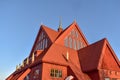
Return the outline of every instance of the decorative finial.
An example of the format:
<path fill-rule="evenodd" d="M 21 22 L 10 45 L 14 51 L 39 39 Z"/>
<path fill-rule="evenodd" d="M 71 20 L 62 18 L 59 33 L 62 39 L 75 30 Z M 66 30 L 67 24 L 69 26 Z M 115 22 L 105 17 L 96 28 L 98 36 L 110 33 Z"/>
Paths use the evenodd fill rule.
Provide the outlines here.
<path fill-rule="evenodd" d="M 60 16 L 59 24 L 59 28 L 63 29 L 62 28 L 62 21 Z"/>
<path fill-rule="evenodd" d="M 63 30 L 62 25 L 61 16 L 59 22 L 58 32 L 62 32 Z"/>

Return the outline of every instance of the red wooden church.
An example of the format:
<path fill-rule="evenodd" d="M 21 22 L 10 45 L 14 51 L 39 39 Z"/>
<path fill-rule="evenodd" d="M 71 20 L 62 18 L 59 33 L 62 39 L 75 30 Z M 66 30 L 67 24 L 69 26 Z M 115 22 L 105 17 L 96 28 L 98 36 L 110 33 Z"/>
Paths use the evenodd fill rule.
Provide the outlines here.
<path fill-rule="evenodd" d="M 46 25 L 41 25 L 40 29 L 37 36 L 31 51 L 28 57 L 24 60 L 22 64 L 17 66 L 16 69 L 16 71 L 11 74 L 6 80 L 120 80 L 120 64 L 119 60 L 114 52 L 107 39 L 105 38 L 92 44 L 89 44 L 83 33 L 81 31 L 79 27 L 75 21 L 65 29 L 63 30 L 61 25 L 59 25 L 58 31 L 56 31 L 45 26 Z"/>

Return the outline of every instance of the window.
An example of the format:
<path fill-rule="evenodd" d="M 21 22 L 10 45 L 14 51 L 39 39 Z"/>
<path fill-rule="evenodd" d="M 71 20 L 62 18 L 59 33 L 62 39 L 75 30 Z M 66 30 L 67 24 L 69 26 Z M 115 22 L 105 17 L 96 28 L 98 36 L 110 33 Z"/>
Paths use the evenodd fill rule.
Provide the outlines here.
<path fill-rule="evenodd" d="M 40 49 L 42 49 L 42 42 L 40 42 Z"/>
<path fill-rule="evenodd" d="M 51 69 L 51 71 L 50 76 L 53 77 L 54 77 L 54 69 Z"/>
<path fill-rule="evenodd" d="M 81 41 L 77 40 L 77 49 L 80 49 L 80 42 Z"/>
<path fill-rule="evenodd" d="M 46 37 L 45 42 L 45 48 L 47 48 L 48 44 L 48 39 Z"/>
<path fill-rule="evenodd" d="M 67 48 L 68 46 L 68 38 L 65 38 L 64 43 Z"/>
<path fill-rule="evenodd" d="M 76 30 L 76 34 L 75 32 L 76 35 L 76 38 L 78 38 L 78 32 Z"/>
<path fill-rule="evenodd" d="M 73 39 L 73 44 L 75 51 L 77 49 L 76 46 L 76 41 L 77 40 Z"/>
<path fill-rule="evenodd" d="M 55 70 L 55 77 L 59 77 L 58 72 L 58 70 Z"/>
<path fill-rule="evenodd" d="M 42 43 L 43 41 L 43 51 L 45 47 L 45 39 L 43 39 Z"/>
<path fill-rule="evenodd" d="M 62 70 L 52 69 L 51 68 L 50 75 L 52 77 L 57 78 L 61 78 L 62 76 Z"/>
<path fill-rule="evenodd" d="M 78 31 L 76 29 L 72 29 L 72 30 L 68 36 L 64 39 L 64 45 L 67 47 L 72 48 L 76 50 L 80 50 L 78 49 L 85 47 L 85 45 L 83 41 L 81 40 L 81 36 L 80 36 Z"/>
<path fill-rule="evenodd" d="M 69 37 L 69 43 L 71 49 L 72 47 L 72 39 L 73 38 Z"/>
<path fill-rule="evenodd" d="M 48 38 L 46 36 L 45 32 L 41 32 L 38 39 L 37 44 L 34 51 L 39 50 L 43 50 L 48 47 Z"/>
<path fill-rule="evenodd" d="M 74 28 L 71 32 L 71 35 L 74 36 L 75 36 L 75 33 Z"/>
<path fill-rule="evenodd" d="M 59 70 L 59 74 L 58 72 L 60 78 L 61 76 L 62 78 L 62 70 Z"/>

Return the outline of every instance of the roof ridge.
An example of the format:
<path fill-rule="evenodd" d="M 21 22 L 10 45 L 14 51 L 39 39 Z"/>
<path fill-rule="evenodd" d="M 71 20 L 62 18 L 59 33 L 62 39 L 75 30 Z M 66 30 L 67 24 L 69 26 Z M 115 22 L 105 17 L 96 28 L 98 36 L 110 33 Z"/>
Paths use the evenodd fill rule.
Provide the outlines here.
<path fill-rule="evenodd" d="M 54 42 L 57 37 L 59 34 L 59 32 L 58 32 L 53 29 L 46 27 L 48 26 L 42 25 L 41 24 L 41 28 L 44 30 L 51 41 L 52 42 Z M 50 33 L 51 33 L 51 34 L 50 35 Z"/>
<path fill-rule="evenodd" d="M 53 31 L 57 32 L 57 31 L 53 29 L 48 27 L 45 25 L 41 25 L 41 27 L 49 29 Z"/>

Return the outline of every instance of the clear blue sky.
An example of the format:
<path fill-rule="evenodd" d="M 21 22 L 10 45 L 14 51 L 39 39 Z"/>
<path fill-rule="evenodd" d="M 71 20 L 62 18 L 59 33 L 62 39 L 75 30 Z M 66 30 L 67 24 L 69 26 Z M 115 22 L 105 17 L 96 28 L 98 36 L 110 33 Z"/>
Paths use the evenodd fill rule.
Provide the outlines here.
<path fill-rule="evenodd" d="M 62 20 L 63 28 L 65 28 L 69 25 L 75 20 L 76 20 L 86 37 L 89 43 L 92 43 L 97 41 L 105 37 L 107 38 L 115 52 L 119 58 L 120 59 L 120 9 L 120 0 L 58 0 L 9 0 L 0 0 L 0 80 L 4 80 L 9 74 L 15 70 L 16 65 L 22 62 L 22 60 L 28 56 L 30 52 L 36 36 L 39 29 L 41 23 L 44 24 L 49 27 L 54 29 L 57 30 L 59 23 L 59 17 L 62 17 Z"/>

